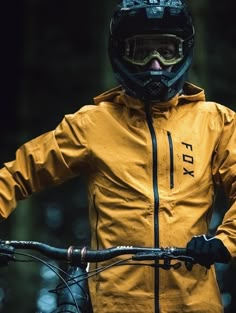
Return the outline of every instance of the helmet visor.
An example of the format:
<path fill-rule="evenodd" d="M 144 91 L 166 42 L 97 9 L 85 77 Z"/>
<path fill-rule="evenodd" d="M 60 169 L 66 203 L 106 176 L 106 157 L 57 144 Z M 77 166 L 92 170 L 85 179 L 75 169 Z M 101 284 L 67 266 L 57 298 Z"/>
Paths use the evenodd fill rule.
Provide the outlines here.
<path fill-rule="evenodd" d="M 142 35 L 138 35 L 125 39 L 125 52 L 124 59 L 129 62 L 135 65 L 143 66 L 149 63 L 152 59 L 156 58 L 165 66 L 170 66 L 176 64 L 182 60 L 184 56 L 183 51 L 183 44 L 184 40 L 174 35 L 170 34 L 147 34 Z"/>

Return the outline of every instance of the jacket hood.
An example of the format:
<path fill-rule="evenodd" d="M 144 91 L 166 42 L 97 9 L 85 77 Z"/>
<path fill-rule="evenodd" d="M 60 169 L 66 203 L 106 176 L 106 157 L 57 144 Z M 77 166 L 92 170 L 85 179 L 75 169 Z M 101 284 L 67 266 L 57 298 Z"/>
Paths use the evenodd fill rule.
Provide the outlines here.
<path fill-rule="evenodd" d="M 166 111 L 175 106 L 185 104 L 189 102 L 205 101 L 205 95 L 204 90 L 199 87 L 187 82 L 184 86 L 182 94 L 178 94 L 173 98 L 166 102 L 152 103 L 153 111 Z M 144 103 L 140 100 L 132 97 L 128 95 L 122 87 L 123 86 L 119 86 L 105 92 L 94 98 L 94 103 L 97 105 L 102 102 L 111 102 L 124 105 L 132 109 L 140 110 L 144 111 Z"/>

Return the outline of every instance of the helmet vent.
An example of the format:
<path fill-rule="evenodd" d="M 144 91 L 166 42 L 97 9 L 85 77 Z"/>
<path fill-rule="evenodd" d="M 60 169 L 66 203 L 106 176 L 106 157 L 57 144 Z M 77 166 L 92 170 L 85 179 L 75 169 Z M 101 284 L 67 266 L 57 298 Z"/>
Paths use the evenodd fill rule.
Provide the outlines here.
<path fill-rule="evenodd" d="M 150 82 L 146 87 L 146 89 L 145 87 L 147 93 L 151 99 L 154 99 L 158 97 L 162 92 L 163 87 L 161 83 L 162 82 L 157 82 L 153 81 L 155 82 Z"/>

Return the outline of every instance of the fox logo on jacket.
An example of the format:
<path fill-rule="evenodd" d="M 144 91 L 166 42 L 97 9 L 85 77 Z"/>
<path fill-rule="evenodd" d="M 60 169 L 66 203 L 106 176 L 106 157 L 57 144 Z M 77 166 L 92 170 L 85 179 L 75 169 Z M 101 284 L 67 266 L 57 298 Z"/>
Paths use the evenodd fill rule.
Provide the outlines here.
<path fill-rule="evenodd" d="M 185 149 L 189 151 L 187 151 L 182 155 L 183 159 L 184 164 L 185 162 L 183 169 L 183 175 L 188 175 L 192 177 L 194 177 L 194 170 L 189 167 L 194 164 L 194 158 L 191 152 L 193 152 L 193 146 L 190 144 L 183 142 L 182 141 L 182 145 L 184 145 Z"/>

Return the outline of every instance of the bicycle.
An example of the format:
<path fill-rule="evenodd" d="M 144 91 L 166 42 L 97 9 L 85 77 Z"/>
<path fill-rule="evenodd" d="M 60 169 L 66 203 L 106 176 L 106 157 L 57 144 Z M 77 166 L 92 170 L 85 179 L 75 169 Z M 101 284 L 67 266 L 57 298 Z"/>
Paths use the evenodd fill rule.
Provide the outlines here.
<path fill-rule="evenodd" d="M 80 248 L 71 246 L 68 248 L 59 248 L 40 242 L 30 241 L 0 240 L 0 266 L 8 266 L 10 262 L 25 261 L 16 257 L 22 256 L 33 259 L 47 265 L 52 271 L 56 272 L 55 267 L 40 257 L 23 252 L 17 250 L 29 250 L 36 251 L 48 259 L 52 260 L 65 261 L 68 263 L 69 267 L 67 272 L 61 270 L 63 274 L 56 273 L 62 282 L 51 292 L 55 292 L 57 296 L 57 309 L 52 313 L 88 313 L 92 311 L 89 294 L 88 283 L 88 278 L 115 265 L 126 264 L 127 258 L 115 262 L 106 266 L 98 268 L 93 272 L 89 272 L 88 267 L 88 263 L 107 261 L 119 256 L 129 255 L 129 260 L 137 262 L 155 260 L 155 265 L 165 270 L 178 269 L 184 263 L 188 270 L 191 270 L 193 265 L 196 263 L 194 259 L 186 254 L 186 249 L 173 247 L 167 248 L 155 248 L 124 246 L 119 246 L 101 250 L 92 250 L 85 247 Z"/>

